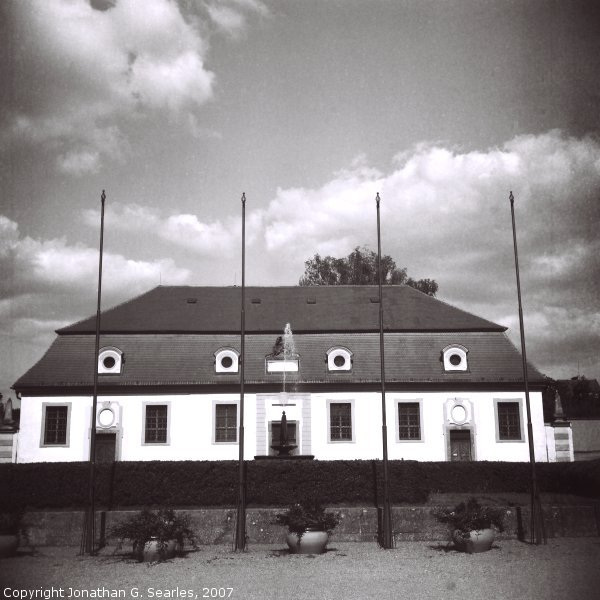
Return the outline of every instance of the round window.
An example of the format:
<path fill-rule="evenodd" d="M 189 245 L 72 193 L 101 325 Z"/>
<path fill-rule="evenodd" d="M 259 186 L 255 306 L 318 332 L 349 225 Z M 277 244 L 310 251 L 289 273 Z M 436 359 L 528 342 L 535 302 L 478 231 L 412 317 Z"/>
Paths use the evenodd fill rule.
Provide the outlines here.
<path fill-rule="evenodd" d="M 111 369 L 115 367 L 116 363 L 116 359 L 112 356 L 108 356 L 104 358 L 102 362 L 103 366 L 107 369 Z"/>
<path fill-rule="evenodd" d="M 462 360 L 461 356 L 458 354 L 452 354 L 449 358 L 449 362 L 454 366 L 458 366 L 461 364 Z"/>
<path fill-rule="evenodd" d="M 221 360 L 221 366 L 226 369 L 228 369 L 232 367 L 233 363 L 233 359 L 229 356 L 224 356 Z"/>
<path fill-rule="evenodd" d="M 110 427 L 114 423 L 115 417 L 114 413 L 111 409 L 107 408 L 102 410 L 98 414 L 98 424 L 102 427 Z"/>
<path fill-rule="evenodd" d="M 453 418 L 454 422 L 459 423 L 464 423 L 467 417 L 466 409 L 461 405 L 455 405 L 452 409 L 451 413 Z"/>
<path fill-rule="evenodd" d="M 334 357 L 333 362 L 336 367 L 340 368 L 344 366 L 346 362 L 346 358 L 342 355 L 338 355 Z"/>

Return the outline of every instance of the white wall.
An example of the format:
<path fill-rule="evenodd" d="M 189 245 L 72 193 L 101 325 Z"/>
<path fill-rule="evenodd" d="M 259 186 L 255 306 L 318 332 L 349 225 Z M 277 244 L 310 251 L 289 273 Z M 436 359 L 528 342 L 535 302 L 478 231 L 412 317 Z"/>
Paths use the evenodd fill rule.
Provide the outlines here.
<path fill-rule="evenodd" d="M 74 396 L 70 397 L 23 397 L 21 399 L 21 410 L 19 440 L 17 462 L 47 462 L 78 461 L 87 460 L 89 455 L 89 438 L 91 397 Z M 47 447 L 42 447 L 43 426 L 42 422 L 43 408 L 44 404 L 70 405 L 67 446 Z"/>
<path fill-rule="evenodd" d="M 448 429 L 446 405 L 450 399 L 459 397 L 472 406 L 471 422 L 466 425 L 472 428 L 474 460 L 529 461 L 524 394 L 511 392 L 403 393 L 387 392 L 386 399 L 388 438 L 388 456 L 392 460 L 448 461 Z M 236 460 L 238 456 L 238 443 L 214 443 L 214 402 L 239 402 L 239 394 L 113 396 L 97 398 L 99 406 L 106 399 L 121 406 L 119 425 L 117 429 L 117 460 Z M 333 393 L 300 394 L 292 406 L 285 407 L 287 419 L 298 422 L 299 452 L 313 455 L 320 460 L 351 459 L 376 459 L 382 457 L 381 419 L 381 397 L 379 392 Z M 88 459 L 92 397 L 44 398 L 22 397 L 18 462 L 56 461 L 80 461 Z M 68 447 L 41 447 L 42 425 L 42 408 L 44 403 L 71 404 Z M 521 423 L 524 435 L 522 441 L 508 442 L 496 441 L 495 400 L 521 400 Z M 143 441 L 144 403 L 168 404 L 169 408 L 168 444 L 147 445 Z M 353 406 L 353 440 L 349 442 L 329 442 L 327 406 L 330 400 L 351 402 Z M 421 441 L 397 441 L 396 406 L 399 400 L 422 402 Z M 548 461 L 541 392 L 532 392 L 530 396 L 536 461 Z M 257 451 L 256 419 L 257 403 L 256 395 L 248 393 L 245 397 L 245 460 L 252 460 Z M 260 427 L 267 428 L 269 421 L 279 421 L 283 407 L 271 405 L 278 403 L 275 399 L 265 407 L 265 423 Z M 310 419 L 311 445 L 302 439 L 303 417 Z M 310 411 L 303 411 L 302 402 L 310 402 Z M 267 442 L 263 442 L 266 449 L 261 453 L 268 453 Z M 260 439 L 266 438 L 263 430 Z"/>
<path fill-rule="evenodd" d="M 216 394 L 212 395 L 163 395 L 98 397 L 98 407 L 106 400 L 120 405 L 120 424 L 113 430 L 117 435 L 117 456 L 119 460 L 238 460 L 238 443 L 214 443 L 213 403 L 217 401 L 239 403 L 239 395 Z M 18 462 L 39 462 L 84 461 L 89 458 L 89 437 L 92 397 L 22 397 L 21 430 L 19 436 Z M 68 447 L 42 447 L 42 416 L 44 403 L 61 405 L 70 404 Z M 144 445 L 143 434 L 144 403 L 168 404 L 169 408 L 168 444 Z M 252 459 L 254 455 L 255 439 L 254 423 L 252 419 L 245 425 L 245 459 Z M 255 413 L 255 395 L 245 395 L 246 415 Z"/>
<path fill-rule="evenodd" d="M 386 417 L 388 436 L 388 457 L 392 460 L 444 461 L 448 459 L 445 404 L 449 399 L 458 398 L 469 401 L 473 407 L 472 421 L 466 425 L 472 428 L 474 456 L 475 460 L 528 461 L 529 455 L 524 394 L 509 392 L 482 392 L 430 393 L 416 392 L 406 393 L 386 392 Z M 313 453 L 318 459 L 329 460 L 348 458 L 382 458 L 382 440 L 381 393 L 348 393 L 312 394 L 312 413 L 313 417 L 312 440 Z M 328 442 L 326 403 L 328 399 L 339 401 L 354 401 L 354 442 Z M 522 400 L 521 421 L 523 441 L 496 441 L 496 420 L 494 400 Z M 398 401 L 420 401 L 422 405 L 421 441 L 398 441 L 396 432 L 397 422 L 396 408 Z M 541 392 L 532 392 L 530 398 L 536 461 L 547 461 L 546 440 L 543 417 Z"/>

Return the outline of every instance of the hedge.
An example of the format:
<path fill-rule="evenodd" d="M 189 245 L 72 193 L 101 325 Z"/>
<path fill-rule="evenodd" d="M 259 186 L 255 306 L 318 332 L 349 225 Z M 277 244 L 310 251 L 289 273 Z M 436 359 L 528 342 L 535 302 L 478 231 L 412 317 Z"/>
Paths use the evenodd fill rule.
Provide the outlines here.
<path fill-rule="evenodd" d="M 169 505 L 179 507 L 236 506 L 238 485 L 238 463 L 233 461 L 140 461 L 97 465 L 96 494 L 97 506 L 110 509 L 145 506 Z M 284 506 L 306 496 L 316 497 L 327 505 L 377 505 L 383 494 L 382 461 L 338 461 L 271 460 L 247 462 L 247 502 L 249 506 Z M 431 492 L 486 493 L 526 492 L 529 488 L 530 463 L 482 462 L 437 462 L 389 461 L 390 500 L 394 504 L 423 504 Z M 63 509 L 87 506 L 89 467 L 88 463 L 61 463 L 0 464 L 0 510 L 17 507 Z M 537 463 L 537 473 L 540 491 L 600 498 L 600 460 L 569 463 Z"/>

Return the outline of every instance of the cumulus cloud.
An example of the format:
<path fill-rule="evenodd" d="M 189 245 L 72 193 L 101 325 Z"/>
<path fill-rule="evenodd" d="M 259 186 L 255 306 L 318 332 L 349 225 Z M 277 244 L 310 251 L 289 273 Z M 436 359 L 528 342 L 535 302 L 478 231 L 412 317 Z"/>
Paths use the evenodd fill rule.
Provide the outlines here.
<path fill-rule="evenodd" d="M 11 35 L 3 39 L 4 54 L 14 59 L 14 73 L 18 73 L 19 82 L 13 82 L 10 103 L 1 131 L 4 142 L 16 139 L 44 145 L 56 152 L 58 169 L 74 175 L 97 171 L 106 156 L 119 159 L 127 150 L 127 142 L 119 126 L 124 121 L 141 117 L 152 111 L 159 111 L 174 118 L 191 114 L 213 96 L 214 74 L 205 66 L 207 42 L 193 22 L 184 18 L 176 3 L 165 0 L 120 0 L 112 5 L 93 5 L 84 0 L 59 0 L 55 2 L 33 0 L 29 2 L 14 2 L 10 5 Z M 2 80 L 10 83 L 10 72 Z"/>
<path fill-rule="evenodd" d="M 383 252 L 391 255 L 415 277 L 432 277 L 440 283 L 440 297 L 483 316 L 510 326 L 512 339 L 518 344 L 516 297 L 509 192 L 514 193 L 525 312 L 532 360 L 550 372 L 560 364 L 570 364 L 575 373 L 578 361 L 588 363 L 598 372 L 597 349 L 600 345 L 598 297 L 600 290 L 600 242 L 596 231 L 600 218 L 600 144 L 592 138 L 570 138 L 555 130 L 542 135 L 520 135 L 502 146 L 484 151 L 465 152 L 455 148 L 423 144 L 397 156 L 394 168 L 387 174 L 367 167 L 363 158 L 317 189 L 280 189 L 261 217 L 266 254 L 279 263 L 293 284 L 303 269 L 303 261 L 317 253 L 344 256 L 356 245 L 376 246 L 375 193 L 380 192 Z M 554 376 L 568 376 L 564 371 Z"/>
<path fill-rule="evenodd" d="M 0 214 L 0 274 L 3 284 L 0 290 L 0 327 L 1 349 L 0 380 L 5 384 L 10 384 L 22 373 L 23 365 L 30 365 L 42 355 L 53 339 L 56 329 L 95 313 L 98 269 L 98 250 L 80 244 L 71 246 L 65 239 L 42 240 L 20 235 L 18 224 Z M 144 292 L 162 282 L 175 285 L 188 283 L 191 271 L 177 266 L 172 259 L 132 260 L 120 254 L 104 252 L 102 307 L 109 307 Z"/>
<path fill-rule="evenodd" d="M 556 130 L 544 134 L 518 136 L 499 147 L 467 152 L 437 144 L 421 144 L 397 156 L 392 169 L 386 173 L 370 167 L 362 156 L 318 188 L 279 189 L 265 208 L 250 210 L 247 215 L 247 266 L 250 282 L 295 285 L 304 269 L 304 261 L 316 254 L 345 256 L 358 244 L 377 248 L 375 194 L 381 193 L 382 252 L 390 255 L 415 278 L 432 277 L 440 284 L 439 298 L 509 327 L 509 335 L 518 347 L 519 336 L 509 191 L 514 194 L 527 339 L 530 359 L 551 376 L 566 377 L 576 373 L 578 363 L 592 372 L 600 372 L 597 349 L 600 345 L 600 239 L 596 233 L 600 217 L 600 143 L 590 138 L 571 138 Z M 195 256 L 216 260 L 224 272 L 235 272 L 239 258 L 233 250 L 240 242 L 240 219 L 208 222 L 193 214 L 162 214 L 152 208 L 129 205 L 114 209 L 111 226 L 122 230 L 152 232 L 158 240 L 193 252 Z M 196 275 L 210 284 L 222 282 L 207 268 Z M 97 224 L 98 213 L 90 213 L 90 223 Z"/>
<path fill-rule="evenodd" d="M 590 138 L 572 138 L 555 131 L 539 135 L 518 136 L 500 147 L 467 152 L 437 144 L 420 145 L 398 156 L 388 173 L 369 167 L 363 156 L 319 187 L 279 189 L 266 207 L 247 211 L 247 274 L 249 284 L 295 285 L 304 270 L 304 261 L 317 253 L 344 256 L 359 244 L 376 248 L 375 193 L 381 194 L 382 248 L 415 278 L 429 277 L 439 281 L 439 298 L 509 327 L 509 334 L 517 347 L 519 343 L 509 192 L 514 192 L 529 359 L 552 377 L 569 377 L 577 372 L 578 363 L 583 373 L 599 373 L 600 317 L 597 300 L 600 290 L 600 242 L 596 233 L 600 217 L 600 143 Z M 210 221 L 194 214 L 168 214 L 150 207 L 131 204 L 111 207 L 104 218 L 111 230 L 128 232 L 128 240 L 155 238 L 162 253 L 169 254 L 169 248 L 184 248 L 191 258 L 190 272 L 174 269 L 170 283 L 185 282 L 194 268 L 194 282 L 209 284 L 233 283 L 231 275 L 239 270 L 239 257 L 234 250 L 240 243 L 240 218 Z M 18 291 L 53 289 L 83 281 L 93 289 L 97 257 L 93 250 L 68 245 L 62 240 L 39 241 L 20 237 L 16 223 L 0 218 L 0 256 L 16 252 L 18 273 L 31 273 L 32 281 L 20 274 Z M 113 284 L 116 290 L 122 284 L 131 297 L 131 281 L 149 282 L 161 269 L 164 274 L 175 267 L 163 260 L 136 263 L 115 255 L 110 270 L 123 272 Z M 97 228 L 99 213 L 88 210 L 85 221 Z M 62 271 L 67 263 L 72 276 Z"/>
<path fill-rule="evenodd" d="M 8 285 L 2 286 L 2 300 L 19 297 L 22 311 L 24 298 L 29 303 L 34 303 L 38 294 L 67 294 L 73 297 L 73 301 L 86 303 L 95 296 L 98 273 L 98 250 L 81 244 L 69 245 L 64 238 L 47 240 L 41 240 L 20 236 L 17 224 L 0 215 L 0 272 Z M 104 299 L 108 304 L 117 302 L 159 284 L 162 272 L 171 284 L 182 284 L 188 281 L 190 274 L 188 270 L 177 267 L 172 260 L 163 258 L 150 261 L 132 260 L 118 254 L 104 252 L 103 263 L 103 287 Z M 71 313 L 72 308 L 66 308 L 65 317 Z"/>
<path fill-rule="evenodd" d="M 226 223 L 219 221 L 207 223 L 200 221 L 196 214 L 173 214 L 165 217 L 156 209 L 135 204 L 125 204 L 111 207 L 105 214 L 105 226 L 115 231 L 141 232 L 154 235 L 157 239 L 190 251 L 200 256 L 211 258 L 219 257 L 231 250 L 232 245 L 237 243 L 240 237 L 239 228 L 239 219 L 228 219 Z M 85 210 L 84 215 L 85 223 L 95 228 L 100 218 L 98 210 Z"/>
<path fill-rule="evenodd" d="M 219 0 L 206 3 L 206 9 L 211 20 L 220 30 L 233 37 L 238 37 L 246 27 L 248 15 L 255 14 L 265 17 L 269 15 L 268 7 L 264 3 L 257 0 Z"/>

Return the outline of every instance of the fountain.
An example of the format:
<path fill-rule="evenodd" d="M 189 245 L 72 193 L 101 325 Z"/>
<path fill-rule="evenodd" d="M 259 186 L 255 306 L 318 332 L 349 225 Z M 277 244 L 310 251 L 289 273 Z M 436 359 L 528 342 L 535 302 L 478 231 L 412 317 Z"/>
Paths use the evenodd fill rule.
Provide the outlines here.
<path fill-rule="evenodd" d="M 288 377 L 287 373 L 299 373 L 299 357 L 296 352 L 293 335 L 290 323 L 286 323 L 283 334 L 277 337 L 270 354 L 266 356 L 266 369 L 268 373 L 282 373 L 282 390 L 278 395 L 279 402 L 272 403 L 269 411 L 268 418 L 272 424 L 269 448 L 277 454 L 273 455 L 257 455 L 254 459 L 281 458 L 304 458 L 313 459 L 314 455 L 299 455 L 292 452 L 298 448 L 295 437 L 300 432 L 295 428 L 299 426 L 300 412 L 295 403 L 295 387 Z M 274 407 L 280 407 L 288 409 L 288 413 L 292 414 L 292 425 L 288 424 L 286 410 L 282 410 L 280 422 L 274 419 L 278 418 L 272 412 Z"/>
<path fill-rule="evenodd" d="M 278 457 L 285 457 L 289 456 L 292 451 L 297 448 L 297 445 L 291 444 L 289 442 L 288 434 L 287 419 L 285 411 L 283 410 L 280 425 L 280 429 L 279 444 L 272 444 L 270 447 L 278 452 Z"/>

